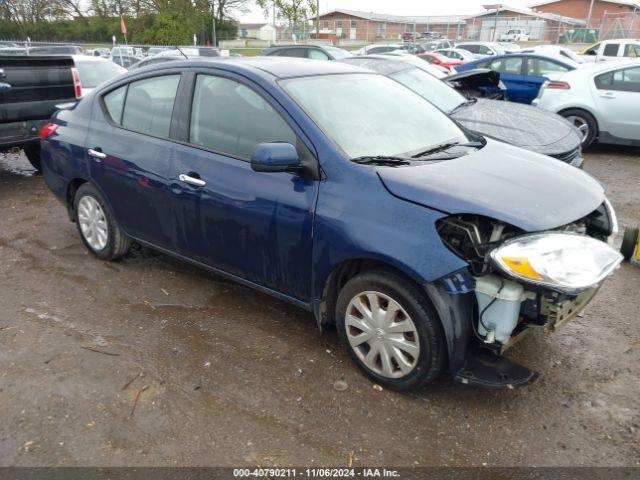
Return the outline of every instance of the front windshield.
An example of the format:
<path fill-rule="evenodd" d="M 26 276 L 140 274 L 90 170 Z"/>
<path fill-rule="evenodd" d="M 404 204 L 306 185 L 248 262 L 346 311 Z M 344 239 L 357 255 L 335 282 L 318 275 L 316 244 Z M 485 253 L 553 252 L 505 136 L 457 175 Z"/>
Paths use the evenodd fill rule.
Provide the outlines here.
<path fill-rule="evenodd" d="M 442 81 L 437 79 L 428 73 L 416 68 L 408 68 L 388 75 L 393 79 L 409 88 L 445 112 L 450 112 L 463 103 L 467 101 L 465 97 Z"/>
<path fill-rule="evenodd" d="M 402 156 L 421 151 L 442 143 L 467 141 L 465 134 L 455 123 L 433 105 L 409 89 L 390 79 L 378 74 L 338 74 L 295 78 L 282 82 L 285 89 L 318 125 L 342 150 L 351 159 L 366 156 Z"/>
<path fill-rule="evenodd" d="M 114 63 L 109 61 L 75 61 L 75 65 L 78 71 L 80 78 L 81 84 L 83 88 L 95 88 L 101 83 L 117 76 L 127 70 Z"/>

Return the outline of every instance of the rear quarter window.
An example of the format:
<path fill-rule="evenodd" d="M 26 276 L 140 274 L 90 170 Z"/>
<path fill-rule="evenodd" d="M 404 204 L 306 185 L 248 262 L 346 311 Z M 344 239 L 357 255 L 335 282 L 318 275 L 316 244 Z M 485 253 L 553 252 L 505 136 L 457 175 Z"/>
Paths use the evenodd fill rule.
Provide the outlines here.
<path fill-rule="evenodd" d="M 109 117 L 114 123 L 121 124 L 125 95 L 127 86 L 125 85 L 110 92 L 103 96 L 103 101 Z"/>

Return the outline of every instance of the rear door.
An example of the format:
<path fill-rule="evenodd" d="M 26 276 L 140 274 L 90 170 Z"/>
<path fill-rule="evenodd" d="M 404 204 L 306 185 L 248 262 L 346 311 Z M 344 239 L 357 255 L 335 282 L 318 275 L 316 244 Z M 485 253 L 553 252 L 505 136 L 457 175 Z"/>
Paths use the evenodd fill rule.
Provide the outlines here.
<path fill-rule="evenodd" d="M 256 172 L 251 169 L 250 159 L 258 143 L 280 141 L 295 145 L 301 158 L 316 162 L 311 153 L 312 146 L 282 107 L 265 92 L 242 77 L 227 73 L 212 74 L 210 70 L 193 75 L 193 91 L 184 92 L 185 103 L 179 102 L 185 109 L 180 112 L 186 129 L 182 136 L 183 144 L 178 145 L 171 172 L 172 206 L 178 249 L 182 254 L 241 278 L 301 300 L 308 301 L 310 293 L 312 234 L 313 219 L 318 189 L 318 181 L 293 174 Z M 191 179 L 198 179 L 200 185 L 194 185 Z"/>
<path fill-rule="evenodd" d="M 551 59 L 532 57 L 528 57 L 525 66 L 525 73 L 523 79 L 523 86 L 521 90 L 520 98 L 521 103 L 525 103 L 529 104 L 537 97 L 542 86 L 548 79 L 547 75 L 552 74 L 565 73 L 571 69 L 562 64 Z"/>
<path fill-rule="evenodd" d="M 170 140 L 172 112 L 181 76 L 179 71 L 174 70 L 161 75 L 147 76 L 112 89 L 96 98 L 89 133 L 86 141 L 87 155 L 91 176 L 108 201 L 121 227 L 131 236 L 164 248 L 173 248 L 173 242 L 168 181 L 173 144 Z"/>
<path fill-rule="evenodd" d="M 603 74 L 595 78 L 596 93 L 595 97 L 598 108 L 606 123 L 606 132 L 620 139 L 636 141 L 640 141 L 640 66 L 624 68 Z M 604 124 L 600 130 L 604 130 Z"/>
<path fill-rule="evenodd" d="M 532 99 L 527 102 L 527 96 L 526 91 L 528 87 L 525 83 L 525 79 L 522 72 L 524 67 L 524 61 L 523 57 L 517 56 L 505 56 L 489 62 L 488 67 L 492 70 L 500 73 L 500 80 L 506 85 L 506 96 L 509 101 L 524 103 L 529 103 Z"/>

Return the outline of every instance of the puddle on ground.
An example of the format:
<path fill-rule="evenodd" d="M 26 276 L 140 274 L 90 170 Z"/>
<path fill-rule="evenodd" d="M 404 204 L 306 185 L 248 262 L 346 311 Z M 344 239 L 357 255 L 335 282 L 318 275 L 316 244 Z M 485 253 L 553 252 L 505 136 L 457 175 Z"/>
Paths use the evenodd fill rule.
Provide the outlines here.
<path fill-rule="evenodd" d="M 22 151 L 18 153 L 0 153 L 0 169 L 18 175 L 26 177 L 30 177 L 35 175 L 36 171 L 29 162 Z"/>

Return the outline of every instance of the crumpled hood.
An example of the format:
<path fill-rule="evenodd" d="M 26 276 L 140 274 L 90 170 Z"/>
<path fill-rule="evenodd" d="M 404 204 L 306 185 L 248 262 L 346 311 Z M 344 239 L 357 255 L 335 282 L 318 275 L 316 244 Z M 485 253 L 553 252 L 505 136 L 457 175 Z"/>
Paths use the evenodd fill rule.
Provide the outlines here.
<path fill-rule="evenodd" d="M 451 116 L 467 128 L 483 135 L 540 153 L 550 155 L 567 153 L 574 150 L 580 146 L 581 138 L 577 129 L 561 116 L 536 107 L 510 102 L 486 99 L 478 99 L 476 103 L 462 108 L 454 112 Z"/>
<path fill-rule="evenodd" d="M 405 167 L 379 167 L 376 171 L 388 191 L 396 197 L 450 214 L 475 214 L 493 218 L 510 224 L 529 232 L 540 231 L 555 228 L 580 219 L 598 208 L 604 200 L 604 191 L 599 182 L 585 172 L 557 160 L 493 140 L 487 139 L 486 147 L 456 159 Z"/>

